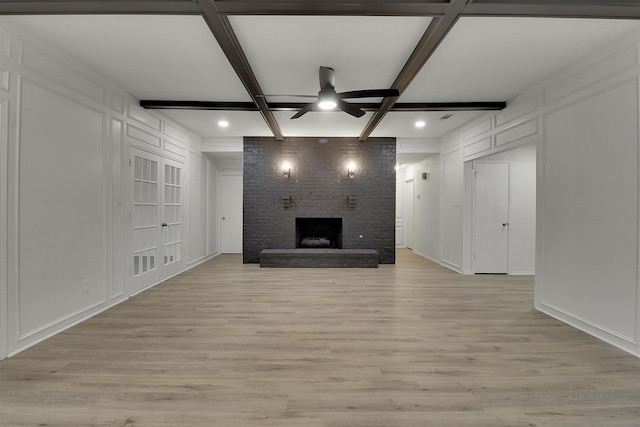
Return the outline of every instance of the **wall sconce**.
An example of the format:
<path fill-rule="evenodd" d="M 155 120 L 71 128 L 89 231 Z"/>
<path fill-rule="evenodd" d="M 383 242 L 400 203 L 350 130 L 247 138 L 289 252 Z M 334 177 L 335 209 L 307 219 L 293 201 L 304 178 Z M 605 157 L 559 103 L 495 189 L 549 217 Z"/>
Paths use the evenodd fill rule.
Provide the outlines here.
<path fill-rule="evenodd" d="M 285 179 L 289 179 L 290 177 L 291 167 L 289 163 L 288 162 L 284 162 L 286 163 L 283 163 L 282 168 L 283 178 Z"/>
<path fill-rule="evenodd" d="M 348 165 L 347 169 L 348 171 L 348 178 L 352 179 L 355 178 L 355 164 L 354 162 L 350 162 Z"/>

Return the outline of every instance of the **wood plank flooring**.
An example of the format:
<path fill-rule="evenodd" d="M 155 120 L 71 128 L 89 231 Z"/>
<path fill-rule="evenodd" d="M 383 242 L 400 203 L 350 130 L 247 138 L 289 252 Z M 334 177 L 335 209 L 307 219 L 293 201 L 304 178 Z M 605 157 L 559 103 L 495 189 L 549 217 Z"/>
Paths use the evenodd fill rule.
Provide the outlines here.
<path fill-rule="evenodd" d="M 261 269 L 256 265 L 241 265 L 241 256 L 223 255 L 161 284 L 73 328 L 0 363 L 0 426 L 397 426 L 640 426 L 640 360 L 540 313 L 533 308 L 533 277 L 462 276 L 402 249 L 395 265 L 382 265 L 377 269 Z"/>

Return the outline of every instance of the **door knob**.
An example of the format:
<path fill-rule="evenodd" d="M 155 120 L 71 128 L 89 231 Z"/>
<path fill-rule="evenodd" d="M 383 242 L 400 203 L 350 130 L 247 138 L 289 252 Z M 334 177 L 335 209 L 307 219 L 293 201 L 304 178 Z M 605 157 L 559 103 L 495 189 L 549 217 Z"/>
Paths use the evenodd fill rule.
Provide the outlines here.
<path fill-rule="evenodd" d="M 507 222 L 503 222 L 502 225 L 504 227 L 509 226 L 509 223 Z"/>

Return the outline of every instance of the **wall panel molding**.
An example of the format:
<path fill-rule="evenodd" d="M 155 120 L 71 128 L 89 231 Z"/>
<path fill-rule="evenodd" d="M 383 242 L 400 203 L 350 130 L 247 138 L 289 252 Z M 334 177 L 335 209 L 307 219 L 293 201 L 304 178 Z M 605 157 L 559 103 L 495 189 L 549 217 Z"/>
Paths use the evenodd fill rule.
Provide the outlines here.
<path fill-rule="evenodd" d="M 111 118 L 109 135 L 111 148 L 110 156 L 111 160 L 111 181 L 110 201 L 108 205 L 111 209 L 111 245 L 108 249 L 111 253 L 111 280 L 108 298 L 112 300 L 121 297 L 125 291 L 125 283 L 127 270 L 125 252 L 121 249 L 128 247 L 126 236 L 124 232 L 127 226 L 125 211 L 126 187 L 128 180 L 127 153 L 124 142 L 124 122 L 118 119 Z"/>
<path fill-rule="evenodd" d="M 463 147 L 463 156 L 466 158 L 470 156 L 478 154 L 486 151 L 492 149 L 492 142 L 491 144 L 492 137 L 490 136 L 479 140 Z"/>
<path fill-rule="evenodd" d="M 167 151 L 178 155 L 183 157 L 187 157 L 187 148 L 181 143 L 177 141 L 174 138 L 167 136 L 163 140 L 163 148 Z"/>
<path fill-rule="evenodd" d="M 83 75 L 65 66 L 65 64 L 34 47 L 28 44 L 23 44 L 21 64 L 24 68 L 42 76 L 55 81 L 66 88 L 104 105 L 105 95 L 105 90 L 97 83 L 87 78 Z"/>
<path fill-rule="evenodd" d="M 127 135 L 132 141 L 133 145 L 138 145 L 135 143 L 140 142 L 150 145 L 154 147 L 161 148 L 162 146 L 160 137 L 152 134 L 136 126 L 129 123 L 127 126 Z"/>
<path fill-rule="evenodd" d="M 120 96 L 112 93 L 111 95 L 110 102 L 109 106 L 110 104 L 111 109 L 120 114 L 123 115 L 125 114 L 125 103 L 124 99 Z"/>
<path fill-rule="evenodd" d="M 161 120 L 158 118 L 147 112 L 142 108 L 129 103 L 128 108 L 128 117 L 134 120 L 140 124 L 144 125 L 150 129 L 159 132 L 161 129 Z"/>
<path fill-rule="evenodd" d="M 463 140 L 466 142 L 478 136 L 491 131 L 492 127 L 492 117 L 490 116 L 485 118 L 478 123 L 467 128 L 462 132 L 463 136 Z"/>
<path fill-rule="evenodd" d="M 9 60 L 11 59 L 11 44 L 12 38 L 10 33 L 2 28 L 0 28 L 0 57 Z"/>
<path fill-rule="evenodd" d="M 510 128 L 506 130 L 496 133 L 495 138 L 495 148 L 509 144 L 516 143 L 525 139 L 525 138 L 537 136 L 538 130 L 538 119 L 534 119 Z"/>
<path fill-rule="evenodd" d="M 537 95 L 522 101 L 517 101 L 512 104 L 510 103 L 507 108 L 495 114 L 495 126 L 498 128 L 508 125 L 514 121 L 535 113 L 539 106 Z"/>
<path fill-rule="evenodd" d="M 565 98 L 571 95 L 593 86 L 598 83 L 608 79 L 626 71 L 634 69 L 637 65 L 637 53 L 635 48 L 630 47 L 609 58 L 604 58 L 587 66 L 578 73 L 569 75 L 544 89 L 544 98 L 545 104 L 552 104 Z"/>
<path fill-rule="evenodd" d="M 182 131 L 176 127 L 170 124 L 165 121 L 164 124 L 164 134 L 174 139 L 176 142 L 185 146 L 189 146 L 189 137 L 187 133 Z"/>
<path fill-rule="evenodd" d="M 7 217 L 8 203 L 8 184 L 9 180 L 8 165 L 8 140 L 9 136 L 8 127 L 8 122 L 9 100 L 4 99 L 0 99 L 0 236 L 4 236 L 0 241 L 0 360 L 4 359 L 8 353 L 8 337 L 6 332 L 8 327 L 8 267 L 7 263 L 8 241 Z"/>
<path fill-rule="evenodd" d="M 234 137 L 232 138 L 204 138 L 202 141 L 202 152 L 232 152 L 243 153 L 243 139 L 240 137 Z"/>
<path fill-rule="evenodd" d="M 432 139 L 404 138 L 397 138 L 397 153 L 431 153 L 435 154 L 440 152 L 440 141 Z"/>
<path fill-rule="evenodd" d="M 18 205 L 19 231 L 19 248 L 17 263 L 19 293 L 18 306 L 18 341 L 29 338 L 55 324 L 65 321 L 69 312 L 77 313 L 80 308 L 104 303 L 107 278 L 105 274 L 106 195 L 105 146 L 105 117 L 104 112 L 24 78 L 21 83 L 20 127 L 18 177 L 19 201 Z M 38 268 L 46 269 L 47 273 L 48 292 L 41 289 Z M 64 253 L 57 249 L 63 243 Z M 48 209 L 37 209 L 44 204 Z M 73 151 L 73 158 L 67 155 Z"/>
<path fill-rule="evenodd" d="M 10 87 L 10 72 L 8 69 L 0 68 L 0 90 L 4 90 L 4 91 L 8 92 Z"/>

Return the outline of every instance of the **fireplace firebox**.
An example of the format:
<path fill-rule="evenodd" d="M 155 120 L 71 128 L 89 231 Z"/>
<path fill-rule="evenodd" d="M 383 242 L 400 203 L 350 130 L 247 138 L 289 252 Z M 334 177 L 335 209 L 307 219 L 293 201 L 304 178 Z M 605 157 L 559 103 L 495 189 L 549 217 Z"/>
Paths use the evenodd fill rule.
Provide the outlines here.
<path fill-rule="evenodd" d="M 296 248 L 327 248 L 342 249 L 342 218 L 296 218 Z"/>

